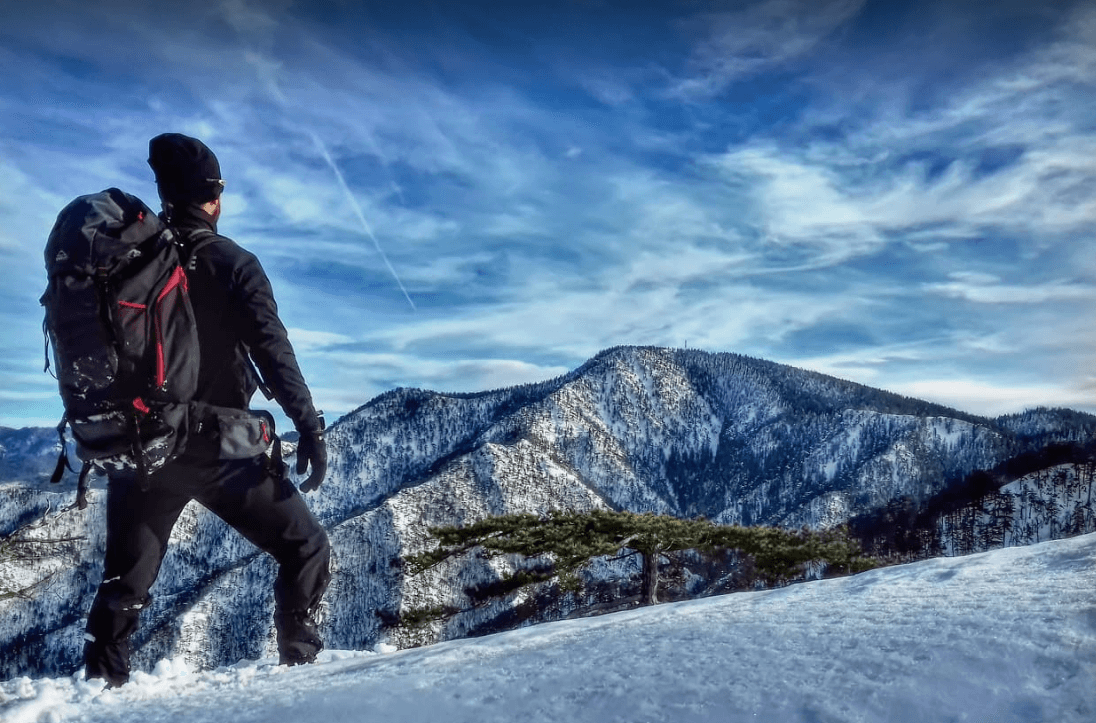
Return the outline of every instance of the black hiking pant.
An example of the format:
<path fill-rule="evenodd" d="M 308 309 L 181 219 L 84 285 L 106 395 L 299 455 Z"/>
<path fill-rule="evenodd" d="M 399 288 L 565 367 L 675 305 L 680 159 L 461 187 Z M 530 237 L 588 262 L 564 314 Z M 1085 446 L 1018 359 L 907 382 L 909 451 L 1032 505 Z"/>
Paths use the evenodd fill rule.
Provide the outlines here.
<path fill-rule="evenodd" d="M 311 619 L 329 582 L 329 546 L 327 535 L 290 481 L 270 472 L 265 456 L 247 460 L 199 462 L 182 458 L 151 476 L 148 491 L 142 491 L 134 479 L 112 478 L 108 487 L 106 552 L 103 579 L 91 608 L 86 627 L 85 663 L 87 678 L 102 678 L 112 685 L 122 685 L 129 677 L 129 638 L 138 627 L 140 613 L 151 601 L 149 591 L 159 572 L 172 528 L 186 504 L 193 499 L 214 513 L 262 550 L 272 555 L 279 564 L 275 595 L 279 650 L 285 663 L 287 648 L 299 663 L 312 658 L 322 647 Z"/>

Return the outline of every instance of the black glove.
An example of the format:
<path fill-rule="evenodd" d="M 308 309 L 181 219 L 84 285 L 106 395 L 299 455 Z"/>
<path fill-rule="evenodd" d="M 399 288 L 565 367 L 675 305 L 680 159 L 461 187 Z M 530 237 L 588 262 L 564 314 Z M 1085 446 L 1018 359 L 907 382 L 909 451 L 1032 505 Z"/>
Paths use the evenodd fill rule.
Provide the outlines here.
<path fill-rule="evenodd" d="M 317 430 L 301 434 L 296 453 L 297 457 L 296 470 L 298 475 L 304 474 L 307 467 L 311 464 L 312 471 L 309 477 L 300 486 L 300 490 L 304 492 L 310 492 L 318 488 L 325 476 L 327 468 L 327 453 L 323 430 Z"/>

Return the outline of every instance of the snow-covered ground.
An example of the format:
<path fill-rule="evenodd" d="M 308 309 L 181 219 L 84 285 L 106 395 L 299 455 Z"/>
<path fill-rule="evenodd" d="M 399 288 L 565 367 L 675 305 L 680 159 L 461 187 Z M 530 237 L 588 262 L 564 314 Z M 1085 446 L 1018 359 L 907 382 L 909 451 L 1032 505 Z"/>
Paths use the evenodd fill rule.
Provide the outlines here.
<path fill-rule="evenodd" d="M 106 721 L 152 723 L 216 721 L 372 721 L 515 722 L 773 721 L 781 723 L 847 721 L 898 723 L 953 721 L 1089 723 L 1096 720 L 1096 533 L 1075 538 L 957 558 L 938 559 L 780 589 L 650 607 L 601 617 L 546 624 L 501 634 L 391 653 L 327 652 L 317 665 L 286 669 L 261 660 L 208 672 L 189 672 L 181 662 L 163 661 L 153 674 L 137 674 L 130 684 L 112 692 L 74 678 L 8 681 L 0 685 L 0 718 L 6 723 L 37 721 Z"/>

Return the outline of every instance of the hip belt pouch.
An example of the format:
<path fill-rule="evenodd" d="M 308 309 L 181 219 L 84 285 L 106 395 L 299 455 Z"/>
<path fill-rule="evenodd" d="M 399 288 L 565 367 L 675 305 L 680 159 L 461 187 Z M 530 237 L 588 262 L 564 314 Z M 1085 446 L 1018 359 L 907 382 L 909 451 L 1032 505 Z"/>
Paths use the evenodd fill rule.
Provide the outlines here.
<path fill-rule="evenodd" d="M 204 418 L 211 428 L 216 430 L 219 446 L 218 458 L 222 460 L 236 460 L 253 458 L 265 453 L 275 439 L 275 428 L 273 416 L 268 412 L 261 410 L 245 410 L 213 406 L 206 406 Z"/>

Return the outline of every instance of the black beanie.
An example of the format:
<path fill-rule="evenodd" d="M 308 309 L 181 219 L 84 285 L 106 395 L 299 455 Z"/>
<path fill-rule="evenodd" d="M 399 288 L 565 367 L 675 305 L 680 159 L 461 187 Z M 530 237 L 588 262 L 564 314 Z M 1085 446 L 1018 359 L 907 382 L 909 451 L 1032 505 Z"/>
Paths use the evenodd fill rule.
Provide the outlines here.
<path fill-rule="evenodd" d="M 224 185 L 221 179 L 218 160 L 211 150 L 200 140 L 176 133 L 166 133 L 155 137 L 149 143 L 149 164 L 154 172 L 161 196 L 165 201 L 175 203 L 197 202 L 202 203 L 214 200 L 219 197 Z"/>

